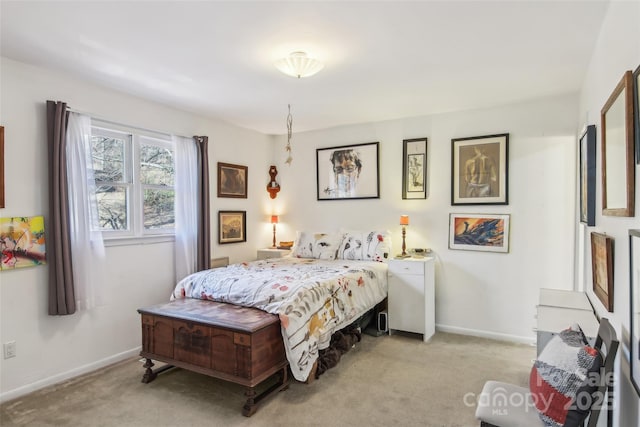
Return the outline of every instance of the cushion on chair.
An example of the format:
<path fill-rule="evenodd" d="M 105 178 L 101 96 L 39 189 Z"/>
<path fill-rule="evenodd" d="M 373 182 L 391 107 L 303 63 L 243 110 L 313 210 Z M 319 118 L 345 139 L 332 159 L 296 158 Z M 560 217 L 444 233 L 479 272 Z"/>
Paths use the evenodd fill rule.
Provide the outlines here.
<path fill-rule="evenodd" d="M 502 382 L 494 381 L 487 381 L 484 386 L 478 400 L 475 416 L 485 424 L 503 427 L 532 427 L 543 426 L 536 409 L 531 399 L 529 390 L 528 388 Z"/>
<path fill-rule="evenodd" d="M 538 357 L 530 373 L 530 385 L 531 397 L 542 421 L 548 427 L 560 427 L 579 426 L 586 417 L 595 398 L 593 394 L 597 389 L 594 372 L 599 372 L 603 362 L 602 357 L 599 351 L 589 346 L 583 333 L 579 326 L 575 325 L 552 337 Z"/>

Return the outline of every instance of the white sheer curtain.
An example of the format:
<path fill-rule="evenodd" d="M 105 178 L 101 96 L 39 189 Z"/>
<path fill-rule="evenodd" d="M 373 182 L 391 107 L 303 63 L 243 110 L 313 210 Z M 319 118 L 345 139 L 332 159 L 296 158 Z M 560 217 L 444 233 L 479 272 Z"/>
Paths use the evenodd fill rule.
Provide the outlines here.
<path fill-rule="evenodd" d="M 86 310 L 104 304 L 104 292 L 105 254 L 101 231 L 98 226 L 98 212 L 95 194 L 95 184 L 91 152 L 91 121 L 88 116 L 76 113 L 70 113 L 68 122 L 67 135 L 67 165 L 70 217 L 70 230 L 73 272 L 78 310 Z"/>
<path fill-rule="evenodd" d="M 198 165 L 198 149 L 192 138 L 181 137 L 173 135 L 172 139 L 175 149 L 175 260 L 176 282 L 197 270 L 197 241 L 199 204 Z"/>

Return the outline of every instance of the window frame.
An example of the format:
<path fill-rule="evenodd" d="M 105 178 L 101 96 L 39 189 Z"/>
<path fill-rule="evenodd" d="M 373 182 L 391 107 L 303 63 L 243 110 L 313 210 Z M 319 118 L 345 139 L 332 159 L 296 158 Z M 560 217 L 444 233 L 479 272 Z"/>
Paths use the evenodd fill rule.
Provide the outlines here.
<path fill-rule="evenodd" d="M 100 229 L 106 246 L 112 246 L 119 243 L 125 244 L 132 243 L 142 240 L 149 240 L 164 241 L 173 240 L 175 235 L 175 225 L 171 228 L 145 229 L 144 224 L 144 193 L 145 189 L 160 190 L 173 190 L 175 198 L 175 178 L 172 186 L 166 186 L 154 184 L 144 184 L 141 180 L 141 145 L 154 146 L 171 150 L 175 162 L 175 148 L 170 135 L 154 132 L 97 120 L 92 120 L 92 136 L 97 135 L 125 139 L 123 162 L 123 181 L 107 182 L 96 182 L 96 187 L 102 185 L 111 185 L 125 188 L 126 210 L 128 229 L 118 230 Z"/>

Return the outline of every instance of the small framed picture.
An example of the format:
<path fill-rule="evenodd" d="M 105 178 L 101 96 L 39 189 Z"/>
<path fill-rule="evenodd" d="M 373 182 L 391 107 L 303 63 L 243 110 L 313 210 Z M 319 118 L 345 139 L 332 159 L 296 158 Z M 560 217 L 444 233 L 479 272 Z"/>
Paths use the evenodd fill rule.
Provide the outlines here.
<path fill-rule="evenodd" d="M 334 200 L 379 198 L 379 173 L 378 142 L 316 149 L 317 193 L 317 200 Z"/>
<path fill-rule="evenodd" d="M 580 221 L 589 226 L 595 226 L 595 217 L 596 211 L 595 207 L 596 175 L 596 125 L 589 125 L 581 137 L 579 141 L 580 165 L 579 163 L 580 201 Z"/>
<path fill-rule="evenodd" d="M 468 214 L 450 213 L 449 249 L 509 253 L 510 214 Z"/>
<path fill-rule="evenodd" d="M 417 138 L 415 139 L 407 139 L 403 140 L 403 176 L 402 199 L 426 199 L 427 189 L 427 138 Z"/>
<path fill-rule="evenodd" d="M 466 138 L 452 139 L 452 172 L 451 205 L 508 205 L 508 142 L 509 134 L 492 135 Z"/>
<path fill-rule="evenodd" d="M 605 234 L 591 232 L 591 253 L 592 259 L 593 291 L 609 312 L 613 312 L 613 297 L 614 293 L 613 270 L 613 239 Z"/>
<path fill-rule="evenodd" d="M 244 242 L 246 241 L 246 211 L 218 211 L 218 243 L 222 244 Z"/>
<path fill-rule="evenodd" d="M 248 168 L 247 166 L 236 165 L 227 163 L 218 162 L 217 167 L 218 173 L 217 196 L 223 198 L 247 198 Z"/>
<path fill-rule="evenodd" d="M 635 149 L 636 163 L 640 165 L 640 64 L 633 73 L 634 102 L 635 120 Z"/>

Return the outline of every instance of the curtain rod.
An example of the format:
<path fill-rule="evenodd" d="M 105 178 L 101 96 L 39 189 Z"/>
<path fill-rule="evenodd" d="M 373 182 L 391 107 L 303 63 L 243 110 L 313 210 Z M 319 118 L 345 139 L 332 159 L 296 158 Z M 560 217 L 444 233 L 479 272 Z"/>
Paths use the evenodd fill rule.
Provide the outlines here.
<path fill-rule="evenodd" d="M 167 132 L 144 128 L 139 126 L 135 126 L 106 119 L 93 115 L 93 114 L 78 110 L 67 105 L 67 111 L 85 115 L 101 122 L 114 125 L 126 127 L 133 129 L 168 136 L 170 137 L 175 134 Z M 194 138 L 180 135 L 175 135 L 183 138 Z"/>

